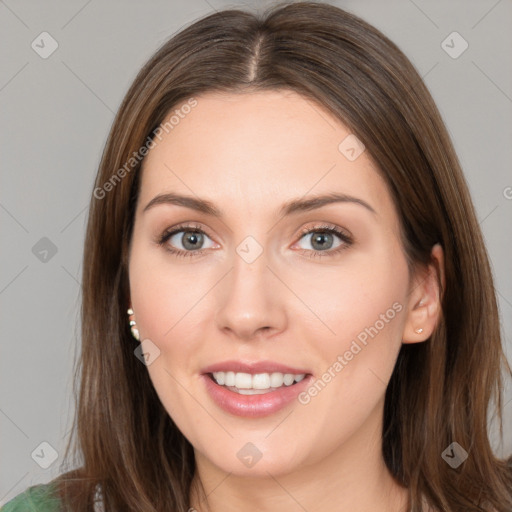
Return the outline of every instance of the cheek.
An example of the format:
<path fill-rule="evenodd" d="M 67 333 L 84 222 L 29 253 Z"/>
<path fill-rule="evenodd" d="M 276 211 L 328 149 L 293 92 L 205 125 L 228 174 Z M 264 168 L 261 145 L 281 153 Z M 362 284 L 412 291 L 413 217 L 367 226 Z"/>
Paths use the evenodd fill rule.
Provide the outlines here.
<path fill-rule="evenodd" d="M 364 295 L 347 299 L 344 295 L 337 296 L 337 307 L 331 318 L 327 317 L 327 321 L 336 334 L 326 333 L 312 349 L 323 360 L 323 365 L 315 376 L 316 378 L 298 399 L 304 407 L 310 433 L 318 433 L 315 440 L 315 450 L 310 457 L 316 457 L 331 450 L 333 441 L 340 444 L 353 436 L 364 435 L 364 426 L 378 424 L 386 388 L 394 368 L 401 344 L 401 331 L 405 309 L 399 300 L 393 301 L 393 293 L 388 293 L 364 299 Z M 365 432 L 370 436 L 381 434 Z M 401 298 L 397 292 L 394 297 Z"/>
<path fill-rule="evenodd" d="M 131 256 L 129 272 L 130 278 L 130 292 L 135 316 L 142 338 L 153 338 L 161 343 L 171 339 L 176 343 L 186 346 L 189 340 L 175 335 L 201 308 L 200 302 L 210 287 L 207 275 L 202 271 L 200 279 L 193 263 L 182 262 L 176 263 L 171 255 L 167 255 L 164 249 L 146 248 L 141 243 L 139 247 L 134 243 L 134 250 Z"/>
<path fill-rule="evenodd" d="M 304 398 L 304 402 L 321 394 L 322 410 L 340 410 L 347 407 L 362 414 L 371 410 L 382 396 L 393 371 L 397 356 L 401 346 L 403 328 L 405 321 L 405 295 L 408 284 L 408 275 L 405 257 L 389 249 L 387 253 L 363 255 L 359 253 L 357 257 L 336 269 L 326 276 L 324 271 L 297 278 L 296 288 L 317 316 L 312 323 L 308 339 L 318 340 L 313 349 L 320 355 L 323 363 L 317 384 Z"/>
<path fill-rule="evenodd" d="M 197 355 L 199 348 L 195 337 L 191 335 L 193 328 L 192 322 L 200 306 L 197 302 L 207 289 L 202 291 L 191 272 L 185 270 L 185 265 L 172 266 L 153 250 L 135 247 L 131 256 L 129 273 L 131 300 L 140 334 L 141 341 L 150 339 L 158 348 L 159 354 L 147 368 L 151 380 L 160 400 L 171 417 L 180 424 L 184 411 L 189 409 L 191 405 L 190 396 L 183 390 L 188 388 L 190 376 L 195 370 L 191 363 Z M 178 425 L 186 429 L 187 425 Z"/>
<path fill-rule="evenodd" d="M 288 282 L 293 282 L 293 290 L 312 313 L 301 314 L 324 342 L 323 346 L 330 347 L 336 350 L 348 349 L 351 341 L 358 338 L 364 343 L 365 338 L 376 337 L 396 338 L 397 333 L 401 332 L 402 316 L 401 311 L 405 310 L 405 294 L 408 284 L 408 275 L 406 261 L 403 255 L 392 247 L 383 246 L 380 251 L 354 252 L 346 255 L 339 266 L 323 267 L 319 265 L 310 267 L 307 272 L 298 272 L 293 269 L 286 271 Z"/>

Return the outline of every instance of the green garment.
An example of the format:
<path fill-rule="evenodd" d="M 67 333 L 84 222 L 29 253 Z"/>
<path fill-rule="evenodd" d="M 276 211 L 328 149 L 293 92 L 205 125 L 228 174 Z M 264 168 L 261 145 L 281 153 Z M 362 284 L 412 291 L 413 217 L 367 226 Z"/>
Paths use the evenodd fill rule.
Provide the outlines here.
<path fill-rule="evenodd" d="M 59 498 L 53 495 L 54 488 L 51 483 L 49 484 L 41 484 L 30 487 L 23 492 L 14 497 L 13 499 L 0 508 L 0 512 L 59 512 L 60 508 L 60 502 Z"/>

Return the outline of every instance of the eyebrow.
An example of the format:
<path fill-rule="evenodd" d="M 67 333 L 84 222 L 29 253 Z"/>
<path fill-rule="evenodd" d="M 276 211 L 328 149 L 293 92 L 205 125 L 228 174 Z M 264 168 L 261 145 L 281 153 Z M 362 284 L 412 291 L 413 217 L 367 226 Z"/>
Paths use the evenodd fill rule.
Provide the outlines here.
<path fill-rule="evenodd" d="M 345 194 L 337 193 L 330 193 L 332 194 L 320 195 L 305 199 L 302 198 L 289 201 L 282 205 L 278 213 L 283 216 L 314 210 L 333 203 L 354 203 L 362 206 L 374 214 L 378 215 L 374 208 L 365 201 L 359 198 Z M 171 204 L 189 208 L 213 217 L 222 218 L 224 213 L 211 202 L 205 199 L 173 193 L 166 193 L 155 196 L 143 209 L 143 213 L 158 205 L 165 204 Z"/>

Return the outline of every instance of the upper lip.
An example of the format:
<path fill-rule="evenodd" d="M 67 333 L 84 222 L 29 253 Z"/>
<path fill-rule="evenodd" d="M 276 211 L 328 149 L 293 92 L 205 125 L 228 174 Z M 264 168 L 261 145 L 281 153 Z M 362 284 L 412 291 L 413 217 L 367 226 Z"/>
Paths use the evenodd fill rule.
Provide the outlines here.
<path fill-rule="evenodd" d="M 234 360 L 230 360 L 213 364 L 203 368 L 202 373 L 205 374 L 223 371 L 231 371 L 251 374 L 279 372 L 285 374 L 309 374 L 310 372 L 303 368 L 296 368 L 276 362 L 267 360 L 248 362 Z"/>

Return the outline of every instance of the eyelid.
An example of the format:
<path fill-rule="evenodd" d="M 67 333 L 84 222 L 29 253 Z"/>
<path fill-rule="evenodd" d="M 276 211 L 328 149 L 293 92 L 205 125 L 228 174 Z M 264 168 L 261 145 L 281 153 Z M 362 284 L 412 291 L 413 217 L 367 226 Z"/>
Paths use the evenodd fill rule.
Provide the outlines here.
<path fill-rule="evenodd" d="M 304 227 L 299 231 L 297 240 L 293 245 L 299 242 L 306 235 L 324 231 L 332 234 L 338 237 L 342 242 L 340 246 L 335 249 L 331 249 L 324 251 L 309 250 L 300 248 L 297 252 L 302 253 L 311 253 L 311 257 L 333 257 L 346 248 L 350 246 L 354 243 L 355 239 L 346 229 L 334 224 L 324 222 Z M 185 231 L 197 231 L 208 236 L 215 244 L 215 238 L 209 234 L 208 229 L 196 222 L 184 222 L 167 229 L 162 234 L 157 237 L 156 243 L 163 247 L 171 237 L 180 232 Z M 188 256 L 201 255 L 212 248 L 200 249 L 193 251 L 186 251 L 174 248 L 173 249 L 165 248 L 170 252 L 178 256 L 183 256 L 184 254 Z"/>
<path fill-rule="evenodd" d="M 215 237 L 211 236 L 208 230 L 198 223 L 189 223 L 185 222 L 176 225 L 170 228 L 165 229 L 157 238 L 157 242 L 161 242 L 165 239 L 166 240 L 178 233 L 182 231 L 197 231 L 208 236 L 211 240 L 215 242 Z M 198 250 L 194 252 L 199 252 Z"/>
<path fill-rule="evenodd" d="M 331 230 L 335 232 L 339 232 L 347 238 L 352 239 L 352 235 L 345 229 L 335 224 L 328 223 L 324 223 L 316 224 L 315 225 L 302 228 L 299 233 L 300 237 L 306 234 L 317 231 L 327 230 Z"/>

